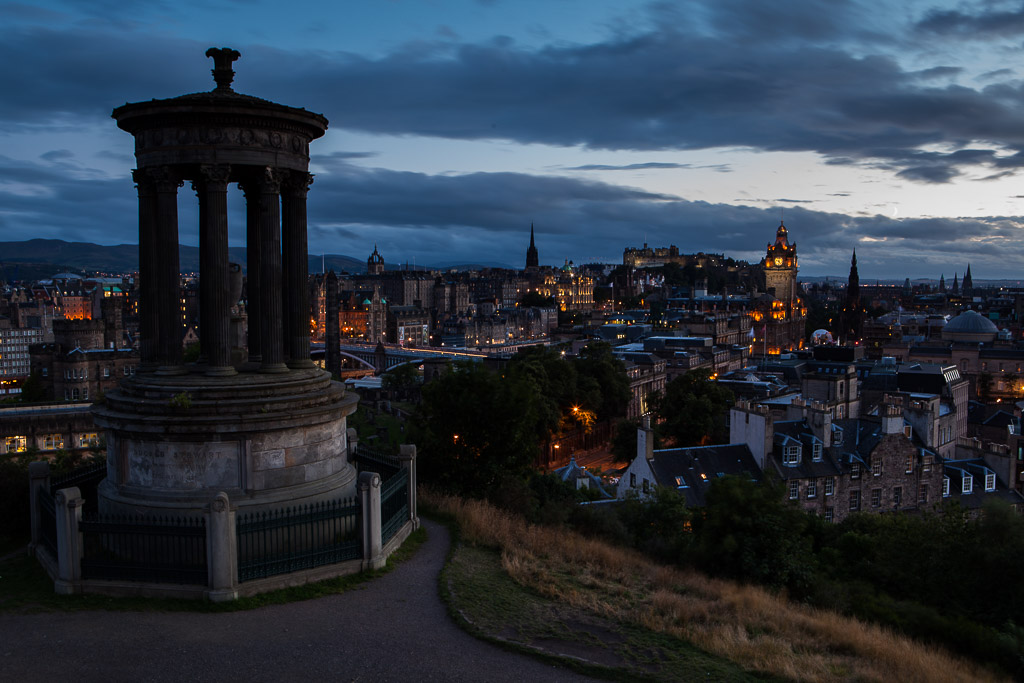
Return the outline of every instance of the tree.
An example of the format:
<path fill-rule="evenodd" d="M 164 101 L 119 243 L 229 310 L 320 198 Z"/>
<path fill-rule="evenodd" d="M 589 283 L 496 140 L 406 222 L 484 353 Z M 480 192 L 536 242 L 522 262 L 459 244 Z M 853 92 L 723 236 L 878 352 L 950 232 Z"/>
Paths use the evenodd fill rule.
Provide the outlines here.
<path fill-rule="evenodd" d="M 617 423 L 612 439 L 611 448 L 611 452 L 615 457 L 617 462 L 631 462 L 637 456 L 637 432 L 641 425 L 639 421 L 624 419 Z"/>
<path fill-rule="evenodd" d="M 38 371 L 33 371 L 27 379 L 22 383 L 20 396 L 20 400 L 25 403 L 40 402 L 46 401 L 49 398 L 41 376 Z"/>
<path fill-rule="evenodd" d="M 534 387 L 525 379 L 509 375 L 501 377 L 477 363 L 454 364 L 452 371 L 423 387 L 423 398 L 413 419 L 413 437 L 423 453 L 420 465 L 423 478 L 448 491 L 476 497 L 487 496 L 505 476 L 525 477 L 535 462 L 547 423 Z"/>
<path fill-rule="evenodd" d="M 598 419 L 603 420 L 624 415 L 630 398 L 629 382 L 622 363 L 613 355 L 611 346 L 604 342 L 588 344 L 574 361 L 579 378 L 578 385 L 579 405 L 595 411 Z"/>
<path fill-rule="evenodd" d="M 413 389 L 419 385 L 420 377 L 417 367 L 411 363 L 403 363 L 386 372 L 382 377 L 382 388 L 394 392 L 403 397 L 407 396 Z"/>
<path fill-rule="evenodd" d="M 671 439 L 681 448 L 725 441 L 727 437 L 724 418 L 725 412 L 733 403 L 733 395 L 729 390 L 721 387 L 711 379 L 709 370 L 697 370 L 678 377 L 667 384 L 664 393 L 655 400 L 655 411 L 659 419 L 658 427 L 660 432 Z"/>
<path fill-rule="evenodd" d="M 989 403 L 992 399 L 992 391 L 994 379 L 991 373 L 987 372 L 982 372 L 977 376 L 976 385 L 978 400 L 984 403 Z"/>
<path fill-rule="evenodd" d="M 798 508 L 787 503 L 778 484 L 771 482 L 758 483 L 742 477 L 727 476 L 713 481 L 707 495 L 704 518 L 695 520 L 697 535 L 697 555 L 699 563 L 706 571 L 773 587 L 785 587 L 801 595 L 807 591 L 814 574 L 815 562 L 809 530 L 811 517 Z"/>
<path fill-rule="evenodd" d="M 520 307 L 527 307 L 550 308 L 555 307 L 555 301 L 553 296 L 546 297 L 537 292 L 529 292 L 524 294 L 520 300 Z"/>

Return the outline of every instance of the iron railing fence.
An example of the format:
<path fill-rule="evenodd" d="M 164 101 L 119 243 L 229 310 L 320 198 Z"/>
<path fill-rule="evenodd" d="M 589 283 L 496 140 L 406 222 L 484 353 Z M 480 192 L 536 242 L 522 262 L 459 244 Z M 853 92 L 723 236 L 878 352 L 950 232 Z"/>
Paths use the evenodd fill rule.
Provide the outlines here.
<path fill-rule="evenodd" d="M 375 472 L 380 475 L 383 484 L 404 469 L 400 460 L 397 457 L 386 455 L 359 444 L 356 449 L 354 461 L 359 472 L 367 471 Z"/>
<path fill-rule="evenodd" d="M 97 490 L 99 485 L 105 478 L 107 473 L 105 461 L 78 468 L 64 475 L 51 478 L 50 491 L 52 495 L 62 488 L 79 487 L 84 502 L 83 514 L 93 514 L 98 512 L 98 499 Z"/>
<path fill-rule="evenodd" d="M 408 491 L 409 481 L 408 470 L 403 469 L 393 476 L 382 486 L 381 495 L 381 515 L 382 543 L 386 544 L 404 524 L 409 518 Z"/>
<path fill-rule="evenodd" d="M 204 585 L 208 582 L 206 528 L 204 518 L 160 517 L 148 517 L 121 515 L 84 515 L 78 526 L 83 537 L 82 578 L 87 579 L 101 579 L 197 585 Z"/>
<path fill-rule="evenodd" d="M 58 559 L 57 541 L 56 512 L 54 494 L 42 485 L 38 485 L 37 490 L 37 506 L 40 541 L 49 552 L 54 560 Z"/>
<path fill-rule="evenodd" d="M 362 507 L 358 499 L 350 498 L 270 511 L 257 512 L 238 516 L 236 524 L 238 581 L 242 582 L 349 560 L 362 558 Z"/>

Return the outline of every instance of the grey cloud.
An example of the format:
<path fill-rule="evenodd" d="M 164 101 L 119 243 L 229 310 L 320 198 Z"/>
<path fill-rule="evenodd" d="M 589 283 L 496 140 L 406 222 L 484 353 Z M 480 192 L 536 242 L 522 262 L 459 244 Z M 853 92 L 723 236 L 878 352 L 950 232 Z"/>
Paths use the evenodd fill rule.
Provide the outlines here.
<path fill-rule="evenodd" d="M 66 149 L 61 149 L 59 150 L 51 150 L 40 155 L 40 158 L 52 162 L 61 161 L 74 158 L 74 153 Z"/>
<path fill-rule="evenodd" d="M 1007 68 L 1002 68 L 983 73 L 977 76 L 976 80 L 980 81 L 987 80 L 994 80 L 1000 78 L 1013 76 L 1015 72 L 1011 69 Z"/>
<path fill-rule="evenodd" d="M 1015 36 L 1024 33 L 1024 8 L 1013 11 L 983 10 L 973 14 L 954 10 L 936 10 L 928 13 L 916 26 L 918 31 L 942 35 L 955 35 L 962 38 L 973 39 L 984 39 L 987 35 Z"/>
<path fill-rule="evenodd" d="M 608 171 L 658 169 L 681 169 L 694 168 L 689 164 L 685 164 L 662 162 L 647 162 L 621 165 L 590 164 L 572 167 L 569 167 L 565 170 L 583 170 L 587 171 L 598 170 Z"/>
<path fill-rule="evenodd" d="M 944 78 L 952 78 L 957 76 L 963 72 L 963 68 L 959 67 L 945 66 L 938 66 L 911 73 L 910 75 L 924 80 Z"/>
<path fill-rule="evenodd" d="M 542 262 L 561 263 L 563 259 L 618 261 L 625 246 L 675 244 L 687 250 L 717 252 L 757 261 L 778 224 L 778 208 L 714 204 L 580 179 L 508 173 L 477 173 L 461 175 L 432 175 L 340 164 L 319 174 L 308 198 L 310 253 L 340 253 L 362 258 L 379 242 L 388 260 L 444 263 L 482 261 L 521 264 L 531 222 L 536 224 Z M 897 270 L 913 275 L 930 275 L 921 264 L 940 263 L 954 252 L 991 276 L 1012 274 L 1012 265 L 1024 257 L 1018 217 L 902 219 L 897 221 L 880 215 L 859 217 L 812 210 L 799 205 L 786 208 L 785 221 L 799 247 L 806 274 L 843 274 L 848 267 L 849 250 L 856 247 L 863 277 Z M 103 243 L 134 242 L 137 238 L 137 199 L 126 167 L 124 177 L 70 179 L 62 169 L 51 165 L 27 163 L 0 157 L 0 239 L 55 238 Z M 181 190 L 179 224 L 182 243 L 195 244 L 198 218 L 193 193 Z M 234 244 L 242 244 L 245 220 L 241 192 L 229 192 L 229 226 Z"/>
<path fill-rule="evenodd" d="M 485 43 L 418 42 L 375 60 L 343 52 L 286 52 L 262 46 L 239 45 L 244 57 L 236 65 L 238 90 L 323 112 L 339 126 L 375 134 L 428 136 L 457 139 L 490 139 L 614 150 L 680 150 L 734 146 L 773 151 L 815 151 L 834 164 L 882 163 L 910 180 L 944 183 L 969 164 L 1006 165 L 994 160 L 994 149 L 1024 150 L 1024 122 L 1018 114 L 1024 102 L 1023 86 L 1003 83 L 980 90 L 954 85 L 922 85 L 918 72 L 904 72 L 894 60 L 883 56 L 854 57 L 833 44 L 814 42 L 839 30 L 833 18 L 818 18 L 794 29 L 793 40 L 735 42 L 747 24 L 734 25 L 726 36 L 660 23 L 642 32 L 626 31 L 592 45 L 553 44 L 533 51 L 501 37 Z M 0 60 L 14 64 L 28 51 L 35 55 L 32 70 L 9 69 L 0 76 L 0 131 L 14 132 L 27 126 L 65 125 L 76 117 L 105 120 L 112 107 L 124 102 L 212 88 L 204 44 L 130 33 L 10 29 L 0 32 Z M 937 153 L 927 165 L 912 157 L 923 144 L 964 147 L 974 140 L 993 141 L 987 157 Z M 760 4 L 747 1 L 713 7 L 711 23 L 750 9 Z M 840 3 L 843 12 L 855 12 L 854 3 Z"/>

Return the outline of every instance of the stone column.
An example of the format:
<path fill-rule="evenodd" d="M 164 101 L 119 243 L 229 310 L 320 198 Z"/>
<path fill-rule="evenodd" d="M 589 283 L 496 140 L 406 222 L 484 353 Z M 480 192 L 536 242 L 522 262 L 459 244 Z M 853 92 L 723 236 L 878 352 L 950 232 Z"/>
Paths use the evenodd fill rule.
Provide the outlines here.
<path fill-rule="evenodd" d="M 262 360 L 261 332 L 262 308 L 260 304 L 261 286 L 260 270 L 261 266 L 260 217 L 260 191 L 258 181 L 248 180 L 238 185 L 245 195 L 246 204 L 247 307 L 248 325 L 247 336 L 248 358 L 249 362 L 259 364 Z"/>
<path fill-rule="evenodd" d="M 260 371 L 268 373 L 286 372 L 288 368 L 284 361 L 282 300 L 281 289 L 282 285 L 280 235 L 280 200 L 281 172 L 267 166 L 260 181 L 259 241 L 260 245 L 260 306 L 262 310 L 260 330 L 262 357 Z"/>
<path fill-rule="evenodd" d="M 228 246 L 227 201 L 227 186 L 230 173 L 230 165 L 201 165 L 200 170 L 201 180 L 193 184 L 200 198 L 200 286 L 201 346 L 208 364 L 205 374 L 211 376 L 229 376 L 237 374 L 231 363 L 230 324 L 230 292 Z"/>
<path fill-rule="evenodd" d="M 55 582 L 55 592 L 64 595 L 77 593 L 80 589 L 81 571 L 82 545 L 79 523 L 81 519 L 83 501 L 79 488 L 71 487 L 57 491 L 55 498 L 55 505 L 57 529 L 58 565 L 58 578 Z"/>
<path fill-rule="evenodd" d="M 325 369 L 332 374 L 340 376 L 341 367 L 340 344 L 340 322 L 338 278 L 332 269 L 326 276 L 325 291 L 326 304 L 325 327 Z"/>
<path fill-rule="evenodd" d="M 158 324 L 157 351 L 156 357 L 158 365 L 157 374 L 166 375 L 182 374 L 186 372 L 182 364 L 182 338 L 180 277 L 178 239 L 177 189 L 184 184 L 177 173 L 169 166 L 161 166 L 150 171 L 155 187 L 155 251 L 156 292 Z"/>
<path fill-rule="evenodd" d="M 409 517 L 413 524 L 413 530 L 420 528 L 420 522 L 417 512 L 417 485 L 416 446 L 411 444 L 402 444 L 400 447 L 399 458 L 408 476 L 408 481 L 407 485 Z"/>
<path fill-rule="evenodd" d="M 29 492 L 31 542 L 29 548 L 30 553 L 34 554 L 35 548 L 39 545 L 41 537 L 41 531 L 38 507 L 38 498 L 41 487 L 48 493 L 50 484 L 50 472 L 49 463 L 45 461 L 30 462 L 28 470 L 30 494 Z"/>
<path fill-rule="evenodd" d="M 285 273 L 284 308 L 286 317 L 285 326 L 285 345 L 289 368 L 300 369 L 315 367 L 310 358 L 310 311 L 308 289 L 307 213 L 306 202 L 309 187 L 313 181 L 313 176 L 305 172 L 292 171 L 288 175 L 282 198 L 283 217 L 282 226 L 282 247 Z"/>
<path fill-rule="evenodd" d="M 386 559 L 382 553 L 381 496 L 381 480 L 379 474 L 372 472 L 361 472 L 358 478 L 358 489 L 362 504 L 363 532 L 363 556 L 362 569 L 378 569 L 384 566 Z"/>
<path fill-rule="evenodd" d="M 137 189 L 139 205 L 139 281 L 140 361 L 137 372 L 154 372 L 157 367 L 157 346 L 159 335 L 159 316 L 157 294 L 158 290 L 156 281 L 158 264 L 155 229 L 156 213 L 156 199 L 155 188 L 152 178 L 144 171 L 136 169 L 131 172 Z"/>
<path fill-rule="evenodd" d="M 205 511 L 208 566 L 208 587 L 207 596 L 213 603 L 237 599 L 238 595 L 236 582 L 237 574 L 236 512 L 231 506 L 228 495 L 224 492 L 219 492 L 210 503 Z"/>

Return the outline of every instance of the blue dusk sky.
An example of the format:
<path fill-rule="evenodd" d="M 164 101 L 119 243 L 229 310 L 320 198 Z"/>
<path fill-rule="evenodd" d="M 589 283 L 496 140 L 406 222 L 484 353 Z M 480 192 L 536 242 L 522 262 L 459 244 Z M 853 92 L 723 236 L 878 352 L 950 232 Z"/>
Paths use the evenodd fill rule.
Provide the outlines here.
<path fill-rule="evenodd" d="M 0 2 L 0 241 L 44 237 L 112 244 L 138 241 L 131 138 L 109 118 L 114 106 L 212 89 L 210 45 L 238 49 L 234 90 L 322 113 L 331 121 L 328 134 L 311 145 L 315 182 L 309 195 L 310 250 L 366 258 L 376 242 L 388 262 L 431 264 L 478 262 L 522 266 L 533 222 L 542 263 L 620 262 L 624 246 L 677 246 L 684 252 L 707 251 L 757 261 L 783 215 L 800 255 L 802 275 L 845 275 L 856 247 L 862 279 L 961 275 L 969 261 L 976 279 L 1021 278 L 1024 244 L 1024 2 L 931 0 L 728 0 L 640 2 L 595 0 L 349 0 L 322 2 L 244 0 Z M 196 200 L 187 188 L 180 193 L 182 243 L 196 244 Z M 241 192 L 231 192 L 231 243 L 244 245 Z"/>

